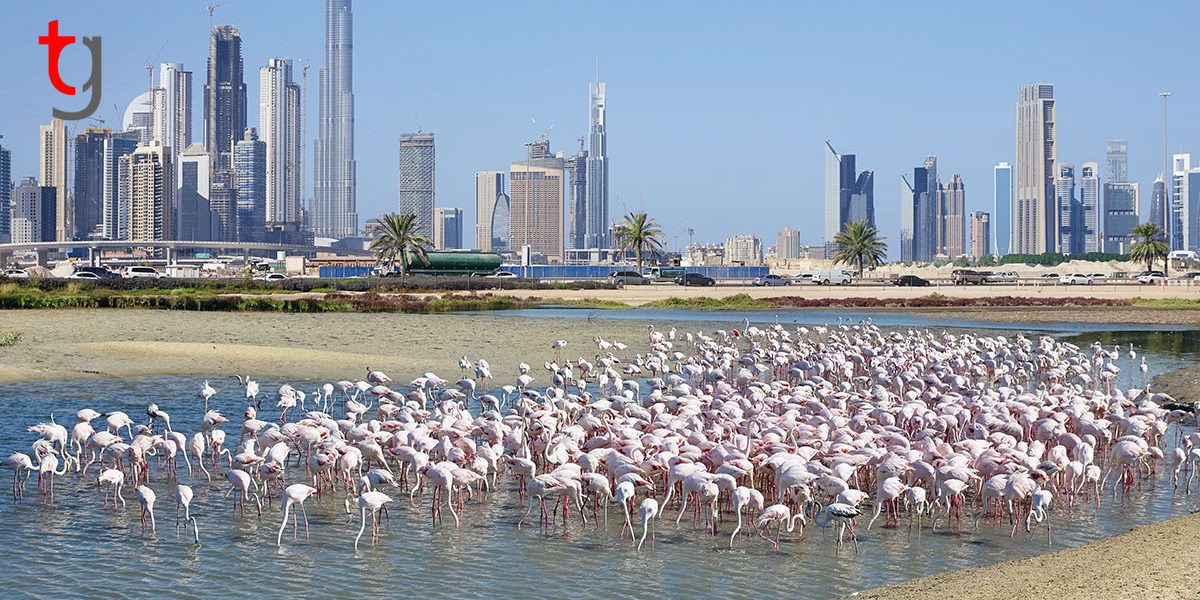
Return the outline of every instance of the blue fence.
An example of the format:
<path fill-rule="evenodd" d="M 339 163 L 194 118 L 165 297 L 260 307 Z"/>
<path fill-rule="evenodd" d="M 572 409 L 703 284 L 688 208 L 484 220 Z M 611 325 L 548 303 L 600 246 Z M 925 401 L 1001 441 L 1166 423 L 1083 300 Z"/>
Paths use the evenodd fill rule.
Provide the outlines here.
<path fill-rule="evenodd" d="M 595 265 L 533 265 L 528 267 L 514 266 L 505 266 L 501 268 L 522 277 L 545 279 L 605 279 L 613 270 L 634 270 L 627 266 Z M 767 275 L 770 268 L 763 266 L 744 267 L 740 266 L 703 266 L 701 267 L 688 267 L 686 271 L 698 273 L 716 279 L 750 279 Z M 336 278 L 357 277 L 370 275 L 372 267 L 352 266 L 323 266 L 318 270 L 321 278 Z"/>

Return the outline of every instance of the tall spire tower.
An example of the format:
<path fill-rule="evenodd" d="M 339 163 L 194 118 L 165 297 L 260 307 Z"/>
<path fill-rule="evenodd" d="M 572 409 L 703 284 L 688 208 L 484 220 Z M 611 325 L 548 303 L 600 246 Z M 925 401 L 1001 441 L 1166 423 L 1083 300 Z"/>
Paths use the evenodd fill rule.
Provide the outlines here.
<path fill-rule="evenodd" d="M 352 88 L 352 15 L 351 0 L 325 0 L 325 65 L 319 73 L 319 136 L 315 143 L 315 163 L 314 196 L 309 225 L 319 237 L 342 238 L 356 236 L 358 223 L 355 192 L 356 181 L 354 151 L 354 100 Z"/>

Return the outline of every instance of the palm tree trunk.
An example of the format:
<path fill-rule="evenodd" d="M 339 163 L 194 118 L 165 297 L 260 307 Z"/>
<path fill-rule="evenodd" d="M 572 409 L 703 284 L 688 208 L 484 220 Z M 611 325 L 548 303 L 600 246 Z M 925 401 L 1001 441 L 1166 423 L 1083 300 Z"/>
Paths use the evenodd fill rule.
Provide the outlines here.
<path fill-rule="evenodd" d="M 640 245 L 636 249 L 637 270 L 640 275 L 642 273 L 643 259 L 642 249 Z"/>

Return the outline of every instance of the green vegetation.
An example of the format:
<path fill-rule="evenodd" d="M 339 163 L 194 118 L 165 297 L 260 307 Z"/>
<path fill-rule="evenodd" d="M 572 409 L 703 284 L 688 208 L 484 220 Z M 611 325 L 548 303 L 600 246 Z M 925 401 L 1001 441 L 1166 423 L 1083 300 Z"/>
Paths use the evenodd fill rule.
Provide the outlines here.
<path fill-rule="evenodd" d="M 8 347 L 16 345 L 21 339 L 23 335 L 21 331 L 0 331 L 0 347 Z"/>
<path fill-rule="evenodd" d="M 1153 270 L 1153 264 L 1161 257 L 1164 266 L 1163 270 L 1164 274 L 1168 272 L 1168 260 L 1169 247 L 1165 239 L 1165 232 L 1158 224 L 1148 221 L 1135 226 L 1130 232 L 1131 237 L 1141 238 L 1132 244 L 1130 251 L 1130 258 L 1135 261 L 1147 263 L 1147 270 Z"/>
<path fill-rule="evenodd" d="M 1130 301 L 1132 306 L 1144 308 L 1181 309 L 1200 309 L 1200 299 L 1186 298 L 1165 298 L 1157 299 L 1135 298 Z"/>
<path fill-rule="evenodd" d="M 426 254 L 426 247 L 433 247 L 433 241 L 416 230 L 415 215 L 411 214 L 387 213 L 372 221 L 367 226 L 374 237 L 370 245 L 370 250 L 375 253 L 378 265 L 394 265 L 399 256 L 399 271 L 401 276 L 406 274 L 411 258 L 416 257 L 423 265 L 429 265 L 429 260 Z"/>
<path fill-rule="evenodd" d="M 601 299 L 561 299 L 563 300 L 548 301 L 549 304 L 585 308 L 610 309 L 628 309 L 634 306 L 620 301 Z"/>
<path fill-rule="evenodd" d="M 856 265 L 859 279 L 863 277 L 864 267 L 874 268 L 886 263 L 887 245 L 874 226 L 864 221 L 847 223 L 842 231 L 835 236 L 833 243 L 836 248 L 834 259 L 836 264 Z"/>
<path fill-rule="evenodd" d="M 1073 254 L 1069 255 L 1058 253 L 1026 254 L 1011 254 L 1001 257 L 999 264 L 1022 264 L 1046 266 L 1057 266 L 1063 263 L 1074 260 L 1094 262 L 1125 261 L 1131 258 L 1127 255 L 1110 253 L 1090 252 L 1091 253 Z"/>
<path fill-rule="evenodd" d="M 653 301 L 643 304 L 639 308 L 703 310 L 753 310 L 774 308 L 776 306 L 772 301 L 755 299 L 746 294 L 738 294 L 731 296 L 720 298 L 703 297 L 687 298 L 672 297 Z"/>
<path fill-rule="evenodd" d="M 638 272 L 642 273 L 644 253 L 648 252 L 656 256 L 663 251 L 662 239 L 664 235 L 658 223 L 644 212 L 632 212 L 625 216 L 623 221 L 617 225 L 614 234 L 618 247 L 624 250 L 631 250 L 635 252 Z"/>

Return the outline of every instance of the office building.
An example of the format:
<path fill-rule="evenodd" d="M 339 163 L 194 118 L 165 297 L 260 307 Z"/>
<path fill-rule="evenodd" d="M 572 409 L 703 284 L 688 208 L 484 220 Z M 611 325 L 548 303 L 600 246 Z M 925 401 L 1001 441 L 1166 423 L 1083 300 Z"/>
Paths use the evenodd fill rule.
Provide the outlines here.
<path fill-rule="evenodd" d="M 71 239 L 74 232 L 70 230 L 71 217 L 68 213 L 67 176 L 67 129 L 64 120 L 54 118 L 50 124 L 39 126 L 39 169 L 38 180 L 41 186 L 54 188 L 56 205 L 53 214 L 53 237 L 45 241 L 65 241 Z"/>
<path fill-rule="evenodd" d="M 351 0 L 325 0 L 325 66 L 320 70 L 319 125 L 318 138 L 315 142 L 314 162 L 315 166 L 313 203 L 309 220 L 316 236 L 338 239 L 355 236 L 357 232 L 358 216 L 356 212 L 356 169 L 354 155 L 354 101 L 352 79 L 352 32 L 353 18 Z"/>
<path fill-rule="evenodd" d="M 1110 182 L 1104 183 L 1103 214 L 1103 240 L 1102 251 L 1106 253 L 1121 254 L 1128 253 L 1133 242 L 1129 232 L 1139 223 L 1139 184 L 1135 182 Z"/>
<path fill-rule="evenodd" d="M 1054 166 L 1057 160 L 1055 102 L 1053 96 L 1053 86 L 1049 84 L 1027 84 L 1020 87 L 1016 115 L 1016 156 L 1013 178 L 1013 253 L 1036 254 L 1057 251 L 1058 234 L 1057 230 L 1058 212 L 1055 201 Z"/>
<path fill-rule="evenodd" d="M 100 237 L 109 240 L 118 240 L 129 239 L 129 184 L 128 161 L 121 160 L 131 154 L 138 148 L 140 135 L 138 131 L 127 131 L 120 133 L 114 133 L 104 139 L 102 163 L 101 214 Z"/>
<path fill-rule="evenodd" d="M 1172 250 L 1184 250 L 1184 230 L 1187 225 L 1187 218 L 1185 212 L 1185 202 L 1182 192 L 1182 180 L 1187 171 L 1191 170 L 1190 154 L 1173 154 L 1172 161 L 1172 176 L 1170 184 L 1169 213 L 1170 219 L 1167 240 Z"/>
<path fill-rule="evenodd" d="M 271 58 L 266 66 L 260 68 L 259 111 L 260 137 L 266 147 L 266 188 L 266 224 L 271 227 L 295 227 L 300 223 L 303 188 L 303 130 L 302 89 L 292 78 L 292 61 L 288 59 Z"/>
<path fill-rule="evenodd" d="M 154 103 L 154 93 L 152 89 L 139 94 L 128 104 L 123 114 L 122 123 L 122 132 L 131 134 L 137 143 L 144 144 L 155 138 Z"/>
<path fill-rule="evenodd" d="M 989 212 L 978 211 L 970 212 L 970 255 L 973 259 L 978 260 L 986 256 L 992 256 L 991 242 L 993 235 L 991 228 L 991 218 Z"/>
<path fill-rule="evenodd" d="M 1107 164 L 1106 181 L 1113 182 L 1127 182 L 1128 162 L 1127 141 L 1122 139 L 1111 140 L 1106 143 L 1106 160 Z"/>
<path fill-rule="evenodd" d="M 1012 241 L 1012 168 L 1008 162 L 1000 162 L 994 167 L 993 180 L 993 188 L 994 204 L 991 218 L 995 219 L 994 230 L 994 242 L 993 247 L 997 256 L 1004 256 L 1011 253 Z"/>
<path fill-rule="evenodd" d="M 434 231 L 433 235 L 434 247 L 438 249 L 461 249 L 463 240 L 463 210 L 459 208 L 452 208 L 436 207 L 434 213 Z"/>
<path fill-rule="evenodd" d="M 201 144 L 193 144 L 180 153 L 177 160 L 176 216 L 175 239 L 186 240 L 217 241 L 221 240 L 220 221 L 211 210 L 210 199 L 211 174 L 209 156 Z"/>
<path fill-rule="evenodd" d="M 479 251 L 488 252 L 507 248 L 507 233 L 504 237 L 504 242 L 499 248 L 494 244 L 493 231 L 493 222 L 500 196 L 504 195 L 504 173 L 499 171 L 481 171 L 475 174 L 476 237 L 475 246 Z M 507 196 L 504 201 L 507 205 Z"/>
<path fill-rule="evenodd" d="M 133 152 L 119 159 L 126 166 L 123 170 L 127 175 L 128 202 L 129 212 L 128 239 L 132 241 L 153 241 L 173 239 L 174 211 L 173 199 L 174 185 L 173 178 L 174 170 L 169 149 L 153 139 L 149 144 L 139 145 Z"/>
<path fill-rule="evenodd" d="M 233 183 L 236 200 L 235 208 L 236 216 L 236 237 L 237 241 L 260 242 L 265 239 L 266 221 L 266 143 L 258 138 L 256 128 L 246 128 L 243 139 L 234 145 L 233 168 Z"/>
<path fill-rule="evenodd" d="M 415 218 L 416 232 L 432 238 L 433 232 L 435 194 L 435 145 L 434 134 L 418 132 L 399 136 L 398 198 L 398 213 L 403 214 L 413 214 Z"/>
<path fill-rule="evenodd" d="M 776 258 L 783 260 L 804 258 L 806 255 L 806 249 L 800 240 L 800 236 L 798 231 L 790 227 L 785 227 L 777 234 Z"/>
<path fill-rule="evenodd" d="M 947 184 L 938 183 L 938 233 L 937 237 L 938 253 L 952 259 L 965 255 L 967 250 L 966 237 L 965 187 L 959 174 L 955 173 Z"/>
<path fill-rule="evenodd" d="M 544 139 L 526 144 L 527 159 L 511 163 L 509 176 L 510 194 L 510 248 L 517 251 L 529 245 L 531 253 L 542 256 L 550 263 L 561 263 L 563 255 L 564 189 L 565 174 L 563 160 L 554 156 L 549 150 L 549 139 Z"/>
<path fill-rule="evenodd" d="M 588 191 L 587 174 L 587 151 L 582 149 L 576 155 L 564 157 L 563 164 L 567 179 L 567 191 L 566 200 L 568 208 L 567 246 L 574 249 L 586 248 L 589 239 L 587 233 L 587 195 Z"/>
<path fill-rule="evenodd" d="M 875 225 L 873 195 L 873 171 L 867 170 L 857 173 L 855 163 L 855 154 L 839 155 L 828 141 L 826 142 L 825 197 L 825 242 L 827 246 L 832 244 L 835 236 L 842 231 L 846 223 L 866 220 L 870 225 Z"/>
<path fill-rule="evenodd" d="M 589 123 L 588 146 L 586 157 L 586 199 L 584 203 L 584 238 L 581 247 L 590 248 L 604 248 L 611 247 L 612 243 L 609 225 L 609 198 L 608 194 L 609 164 L 607 160 L 606 99 L 606 84 L 601 81 L 589 85 Z"/>
<path fill-rule="evenodd" d="M 914 248 L 913 240 L 915 215 L 916 206 L 913 188 L 906 177 L 901 175 L 900 204 L 901 209 L 900 220 L 900 261 L 906 263 L 914 260 L 913 254 Z"/>
<path fill-rule="evenodd" d="M 1075 169 L 1072 163 L 1057 163 L 1056 167 L 1055 186 L 1055 199 L 1058 218 L 1056 228 L 1058 235 L 1057 248 L 1060 253 L 1077 253 L 1082 251 L 1082 240 L 1077 224 L 1080 219 L 1082 211 L 1078 207 L 1078 200 L 1075 193 Z"/>
<path fill-rule="evenodd" d="M 11 175 L 11 151 L 0 144 L 0 243 L 6 243 L 11 241 L 12 194 L 13 190 Z"/>
<path fill-rule="evenodd" d="M 228 169 L 232 167 L 232 148 L 241 137 L 246 127 L 247 109 L 246 87 L 244 81 L 240 34 L 234 25 L 218 25 L 212 30 L 208 63 L 208 78 L 205 87 L 204 108 L 205 146 L 214 170 Z"/>
<path fill-rule="evenodd" d="M 112 129 L 90 127 L 75 136 L 73 156 L 74 164 L 73 193 L 73 224 L 76 238 L 87 239 L 102 236 L 102 230 L 100 226 L 102 221 L 106 142 L 112 135 Z"/>
<path fill-rule="evenodd" d="M 1182 173 L 1179 179 L 1179 189 L 1181 208 L 1181 250 L 1200 251 L 1200 168 L 1194 166 Z"/>
<path fill-rule="evenodd" d="M 25 177 L 13 193 L 11 232 L 13 243 L 57 242 L 56 235 L 56 212 L 58 205 L 56 197 L 57 187 L 39 185 L 37 178 Z"/>
<path fill-rule="evenodd" d="M 1100 215 L 1099 199 L 1100 195 L 1098 167 L 1097 162 L 1086 162 L 1081 165 L 1080 171 L 1078 195 L 1079 205 L 1082 212 L 1081 218 L 1078 223 L 1081 228 L 1082 240 L 1082 252 L 1101 252 Z"/>
<path fill-rule="evenodd" d="M 158 140 L 176 155 L 192 144 L 192 72 L 183 70 L 183 63 L 176 62 L 160 63 L 160 82 L 153 94 L 153 138 Z"/>
<path fill-rule="evenodd" d="M 725 240 L 724 261 L 726 265 L 737 265 L 748 266 L 761 265 L 763 260 L 763 249 L 761 240 L 755 236 L 749 235 L 735 235 Z"/>
<path fill-rule="evenodd" d="M 1151 198 L 1149 221 L 1159 226 L 1165 233 L 1169 233 L 1169 223 L 1167 217 L 1168 203 L 1166 195 L 1166 190 L 1162 173 L 1153 181 Z"/>
<path fill-rule="evenodd" d="M 209 173 L 210 180 L 209 191 L 209 207 L 218 224 L 219 241 L 237 241 L 237 199 L 234 173 L 230 170 L 214 170 L 210 168 Z"/>

